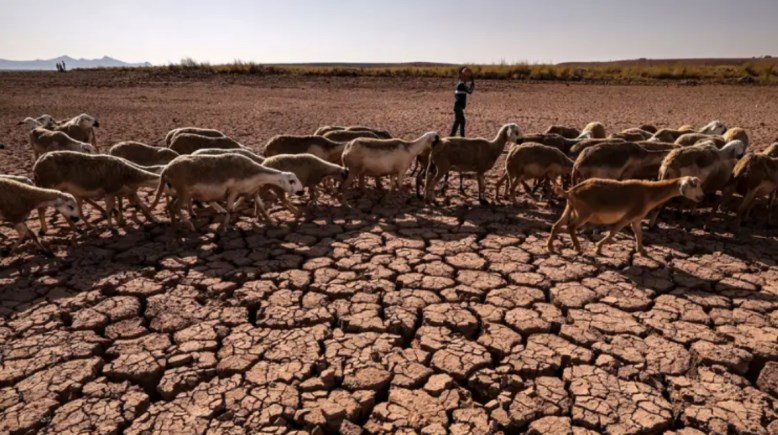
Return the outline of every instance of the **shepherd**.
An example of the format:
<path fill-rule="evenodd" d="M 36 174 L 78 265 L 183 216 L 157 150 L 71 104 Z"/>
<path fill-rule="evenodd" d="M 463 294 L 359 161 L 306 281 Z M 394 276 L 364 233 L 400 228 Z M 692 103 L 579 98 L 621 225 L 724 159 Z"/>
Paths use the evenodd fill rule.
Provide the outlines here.
<path fill-rule="evenodd" d="M 467 103 L 467 96 L 474 91 L 474 83 L 472 71 L 468 67 L 464 67 L 459 70 L 459 79 L 455 88 L 454 121 L 451 131 L 450 136 L 455 136 L 458 128 L 461 137 L 465 137 L 465 125 L 466 123 L 464 111 Z"/>

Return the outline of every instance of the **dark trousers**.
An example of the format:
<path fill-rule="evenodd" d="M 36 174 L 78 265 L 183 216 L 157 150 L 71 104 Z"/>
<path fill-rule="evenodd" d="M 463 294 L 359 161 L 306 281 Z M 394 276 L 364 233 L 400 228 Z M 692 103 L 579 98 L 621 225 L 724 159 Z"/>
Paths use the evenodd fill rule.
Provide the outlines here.
<path fill-rule="evenodd" d="M 454 105 L 454 113 L 455 117 L 451 132 L 449 136 L 455 137 L 457 129 L 459 129 L 460 136 L 463 137 L 465 136 L 465 126 L 466 122 L 464 112 L 464 108 L 457 105 Z"/>

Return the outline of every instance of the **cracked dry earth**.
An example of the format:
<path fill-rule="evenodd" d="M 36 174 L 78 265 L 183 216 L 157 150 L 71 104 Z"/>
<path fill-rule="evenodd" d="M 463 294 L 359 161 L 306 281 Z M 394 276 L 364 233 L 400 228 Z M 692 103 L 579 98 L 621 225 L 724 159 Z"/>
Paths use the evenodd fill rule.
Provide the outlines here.
<path fill-rule="evenodd" d="M 0 433 L 344 433 L 486 434 L 491 433 L 569 434 L 618 434 L 778 434 L 778 247 L 774 233 L 758 225 L 735 236 L 721 222 L 714 233 L 673 224 L 645 233 L 651 258 L 631 255 L 632 239 L 623 235 L 599 257 L 575 255 L 566 237 L 560 254 L 550 255 L 543 245 L 561 204 L 475 206 L 473 185 L 465 198 L 453 191 L 446 204 L 433 208 L 414 201 L 381 203 L 371 191 L 348 210 L 327 197 L 311 219 L 294 224 L 288 212 L 273 212 L 283 223 L 269 228 L 242 216 L 231 232 L 217 237 L 206 215 L 197 219 L 201 232 L 173 238 L 165 225 L 131 224 L 114 235 L 106 230 L 78 237 L 72 245 L 63 229 L 47 237 L 58 257 L 49 260 L 29 249 L 0 263 Z M 85 111 L 113 113 L 116 128 L 100 138 L 121 139 L 120 101 L 108 97 L 124 88 L 74 91 L 64 87 L 51 92 L 93 94 Z M 25 91 L 19 90 L 5 113 L 44 112 L 43 108 L 22 106 Z M 358 91 L 344 90 L 332 100 L 369 98 Z M 187 103 L 187 109 L 174 105 L 178 122 L 200 106 Z M 132 138 L 151 141 L 165 132 L 159 127 Z M 150 105 L 149 119 L 159 122 L 163 106 Z M 334 116 L 352 116 L 333 103 Z M 24 168 L 3 160 L 4 170 Z"/>

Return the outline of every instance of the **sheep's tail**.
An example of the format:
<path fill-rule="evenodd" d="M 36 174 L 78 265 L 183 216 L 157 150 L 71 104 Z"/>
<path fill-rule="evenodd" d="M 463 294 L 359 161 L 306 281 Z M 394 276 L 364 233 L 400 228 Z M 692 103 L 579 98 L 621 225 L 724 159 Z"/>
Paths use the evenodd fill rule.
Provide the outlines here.
<path fill-rule="evenodd" d="M 160 200 L 164 189 L 165 183 L 165 176 L 164 172 L 159 176 L 159 180 L 157 188 L 155 192 L 155 196 L 152 202 L 149 207 L 152 209 L 156 207 Z"/>

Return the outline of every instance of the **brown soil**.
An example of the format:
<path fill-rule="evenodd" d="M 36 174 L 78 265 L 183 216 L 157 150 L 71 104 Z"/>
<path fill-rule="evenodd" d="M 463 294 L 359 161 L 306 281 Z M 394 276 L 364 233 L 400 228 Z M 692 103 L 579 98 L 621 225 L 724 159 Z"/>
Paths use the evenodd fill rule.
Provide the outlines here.
<path fill-rule="evenodd" d="M 666 223 L 645 234 L 651 259 L 632 255 L 632 235 L 623 234 L 597 258 L 588 240 L 586 256 L 575 255 L 566 236 L 561 255 L 548 255 L 544 242 L 561 209 L 559 202 L 477 205 L 475 183 L 468 179 L 466 195 L 460 195 L 452 181 L 447 200 L 435 207 L 394 198 L 383 204 L 374 189 L 346 208 L 327 196 L 309 220 L 294 224 L 288 212 L 275 208 L 278 227 L 267 227 L 245 214 L 223 237 L 212 232 L 220 218 L 204 210 L 196 221 L 200 232 L 172 234 L 167 225 L 132 221 L 115 236 L 105 229 L 72 237 L 61 221 L 46 239 L 57 255 L 52 259 L 38 255 L 30 244 L 0 264 L 0 432 L 189 433 L 286 433 L 297 431 L 396 433 L 663 433 L 775 433 L 778 408 L 778 242 L 757 208 L 757 221 L 733 235 L 727 217 L 703 232 L 701 223 Z M 32 160 L 21 118 L 47 113 L 62 118 L 84 112 L 99 116 L 98 142 L 101 147 L 126 139 L 158 144 L 170 128 L 191 125 L 219 128 L 255 149 L 276 133 L 307 133 L 324 124 L 361 124 L 387 128 L 398 136 L 413 137 L 428 129 L 449 129 L 453 83 L 439 80 L 275 77 L 170 80 L 151 77 L 146 81 L 105 73 L 0 74 L 0 172 L 30 175 Z M 613 131 L 651 121 L 661 128 L 719 120 L 749 130 L 754 148 L 766 147 L 777 135 L 778 88 L 563 85 L 480 82 L 467 110 L 469 134 L 492 136 L 503 122 L 517 122 L 525 132 L 538 132 L 550 124 L 579 125 L 598 119 Z M 499 169 L 491 172 L 489 195 Z"/>

